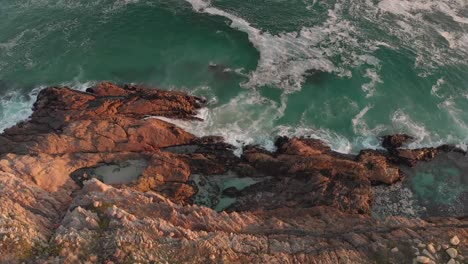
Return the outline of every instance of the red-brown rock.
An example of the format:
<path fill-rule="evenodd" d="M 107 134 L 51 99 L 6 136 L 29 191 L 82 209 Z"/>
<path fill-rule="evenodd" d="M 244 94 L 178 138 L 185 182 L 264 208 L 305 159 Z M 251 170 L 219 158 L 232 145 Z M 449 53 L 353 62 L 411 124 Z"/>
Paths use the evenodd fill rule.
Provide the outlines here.
<path fill-rule="evenodd" d="M 55 87 L 44 89 L 39 95 L 30 119 L 6 130 L 0 137 L 0 263 L 90 263 L 111 261 L 115 263 L 136 262 L 212 263 L 294 263 L 410 263 L 416 255 L 404 249 L 415 245 L 414 238 L 441 244 L 455 234 L 463 241 L 468 240 L 467 222 L 465 218 L 415 219 L 391 216 L 382 222 L 370 216 L 373 197 L 372 185 L 395 183 L 402 177 L 400 165 L 412 165 L 420 161 L 429 161 L 441 152 L 459 151 L 448 146 L 415 150 L 400 149 L 409 136 L 397 135 L 384 140 L 389 152 L 365 150 L 358 155 L 345 155 L 333 151 L 319 140 L 281 137 L 276 141 L 277 151 L 269 152 L 254 146 L 247 146 L 242 157 L 234 156 L 231 146 L 218 137 L 198 138 L 171 124 L 151 117 L 158 116 L 196 121 L 197 110 L 203 105 L 203 99 L 177 92 L 157 90 L 131 85 L 120 86 L 109 83 L 102 83 L 83 92 Z M 200 189 L 191 180 L 194 175 L 202 175 L 205 183 L 230 199 L 229 213 L 189 204 Z M 250 178 L 246 187 L 240 185 L 226 186 L 219 179 L 240 180 Z M 110 186 L 97 180 L 116 179 L 124 180 Z M 396 254 L 388 247 L 399 242 L 400 253 Z M 457 250 L 464 255 L 467 247 L 461 244 Z M 124 173 L 133 174 L 129 181 Z"/>

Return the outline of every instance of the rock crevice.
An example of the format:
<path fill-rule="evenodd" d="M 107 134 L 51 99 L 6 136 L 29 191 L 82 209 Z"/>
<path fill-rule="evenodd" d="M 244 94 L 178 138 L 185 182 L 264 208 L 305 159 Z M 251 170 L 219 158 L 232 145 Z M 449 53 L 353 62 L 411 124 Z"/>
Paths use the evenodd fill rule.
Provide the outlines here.
<path fill-rule="evenodd" d="M 246 146 L 241 157 L 234 156 L 231 146 L 216 136 L 199 138 L 171 124 L 153 117 L 159 116 L 202 122 L 195 116 L 204 103 L 203 99 L 178 92 L 153 89 L 132 85 L 119 86 L 111 83 L 102 83 L 82 93 L 68 88 L 51 87 L 40 92 L 31 118 L 6 130 L 0 137 L 0 262 L 11 263 L 152 263 L 156 262 L 189 263 L 408 263 L 422 256 L 417 241 L 434 244 L 437 251 L 426 257 L 437 264 L 451 260 L 442 247 L 456 235 L 459 242 L 451 247 L 457 252 L 457 261 L 467 253 L 468 221 L 466 217 L 427 217 L 423 219 L 392 216 L 377 220 L 371 215 L 374 198 L 374 186 L 385 188 L 409 176 L 405 171 L 446 153 L 454 153 L 465 159 L 465 152 L 449 146 L 412 150 L 401 148 L 410 137 L 402 134 L 383 138 L 383 145 L 387 150 L 363 150 L 357 155 L 346 155 L 335 152 L 319 140 L 281 137 L 276 141 L 277 151 L 269 152 L 255 146 Z M 466 191 L 461 190 L 457 199 L 466 199 Z M 196 205 L 201 201 L 213 208 Z"/>

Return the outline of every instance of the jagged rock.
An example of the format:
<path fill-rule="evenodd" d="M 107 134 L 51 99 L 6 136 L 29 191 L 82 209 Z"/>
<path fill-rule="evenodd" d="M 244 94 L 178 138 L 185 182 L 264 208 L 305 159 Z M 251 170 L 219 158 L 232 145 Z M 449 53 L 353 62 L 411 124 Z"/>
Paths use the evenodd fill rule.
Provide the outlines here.
<path fill-rule="evenodd" d="M 395 136 L 390 152 L 364 150 L 358 155 L 345 155 L 333 151 L 319 140 L 280 137 L 276 142 L 277 152 L 269 152 L 254 146 L 246 146 L 240 158 L 231 153 L 234 148 L 218 137 L 198 138 L 164 121 L 148 117 L 157 116 L 197 121 L 196 112 L 204 103 L 203 99 L 176 92 L 151 89 L 133 85 L 119 86 L 109 83 L 102 83 L 84 93 L 65 88 L 51 87 L 40 92 L 30 119 L 6 130 L 0 137 L 0 257 L 1 263 L 166 263 L 293 263 L 409 263 L 415 258 L 414 253 L 407 250 L 414 238 L 441 244 L 446 242 L 446 233 L 458 234 L 464 242 L 467 238 L 467 218 L 412 219 L 394 216 L 379 220 L 369 215 L 373 198 L 372 185 L 391 184 L 401 179 L 400 166 L 430 159 L 441 152 L 457 150 L 447 146 L 435 149 L 409 150 L 401 149 Z M 228 203 L 226 211 L 218 212 L 213 209 L 192 204 L 199 188 L 191 180 L 193 175 L 203 175 L 203 184 L 215 188 L 220 197 L 211 204 Z M 464 246 L 459 244 L 457 250 L 463 254 Z M 218 182 L 220 178 L 230 182 Z"/>
<path fill-rule="evenodd" d="M 272 208 L 286 205 L 291 206 L 326 205 L 335 207 L 348 212 L 359 213 L 368 213 L 370 209 L 370 201 L 372 200 L 371 183 L 376 184 L 384 183 L 391 184 L 401 178 L 400 170 L 388 160 L 386 156 L 376 151 L 362 151 L 357 157 L 333 152 L 319 140 L 281 137 L 275 144 L 278 148 L 277 153 L 270 153 L 254 147 L 246 148 L 242 159 L 266 175 L 273 175 L 272 179 L 252 187 L 242 192 L 251 198 L 242 197 L 239 203 L 233 205 L 232 209 L 239 210 L 253 206 Z M 284 197 L 270 197 L 269 193 L 285 193 Z M 264 191 L 266 195 L 256 195 Z"/>
<path fill-rule="evenodd" d="M 319 155 L 325 153 L 330 153 L 331 151 L 330 147 L 326 145 L 321 141 L 316 139 L 303 139 L 293 138 L 291 139 L 287 137 L 283 136 L 278 138 L 275 143 L 275 146 L 278 148 L 277 153 L 282 154 L 296 155 L 305 156 L 310 156 Z"/>
<path fill-rule="evenodd" d="M 414 137 L 404 134 L 396 134 L 392 135 L 382 136 L 382 146 L 387 149 L 397 149 L 402 147 L 403 145 L 409 141 L 414 140 Z"/>
<path fill-rule="evenodd" d="M 175 204 L 163 196 L 153 192 L 142 193 L 134 190 L 113 188 L 109 186 L 105 191 L 88 191 L 84 189 L 78 192 L 70 206 L 72 210 L 66 213 L 65 219 L 75 219 L 76 223 L 64 220 L 51 239 L 62 252 L 57 255 L 61 262 L 74 260 L 91 261 L 89 256 L 96 255 L 100 261 L 110 260 L 116 263 L 137 261 L 146 262 L 204 263 L 215 256 L 216 260 L 225 262 L 246 263 L 284 262 L 292 261 L 300 254 L 302 263 L 337 263 L 339 256 L 347 259 L 351 263 L 372 263 L 379 260 L 381 252 L 388 252 L 392 249 L 383 246 L 392 241 L 421 237 L 425 234 L 447 230 L 462 230 L 464 222 L 458 222 L 449 227 L 445 223 L 435 224 L 423 221 L 415 223 L 403 218 L 383 222 L 367 217 L 342 213 L 332 208 L 323 207 L 301 208 L 282 208 L 269 211 L 231 212 L 217 212 L 205 207 Z M 401 251 L 393 257 L 404 263 L 408 263 L 414 256 Z M 97 221 L 99 227 L 88 228 L 79 223 L 86 223 L 86 218 L 91 218 Z M 98 190 L 102 184 L 95 180 L 87 183 L 88 190 Z M 98 201 L 103 205 L 97 208 L 93 206 L 94 201 Z M 46 255 L 41 257 L 44 261 L 51 257 Z M 101 248 L 93 245 L 108 245 Z"/>
<path fill-rule="evenodd" d="M 401 149 L 393 150 L 390 152 L 394 162 L 401 164 L 405 164 L 409 166 L 414 166 L 417 162 L 422 161 L 430 161 L 436 157 L 439 152 L 436 148 L 424 148 L 420 149 L 416 149 L 412 150 L 406 149 Z"/>
<path fill-rule="evenodd" d="M 357 158 L 357 160 L 365 166 L 368 171 L 370 180 L 375 183 L 379 183 L 392 184 L 401 179 L 402 174 L 399 168 L 393 164 L 390 163 L 388 157 L 381 153 L 377 151 L 369 150 L 361 151 Z"/>
<path fill-rule="evenodd" d="M 2 136 L 3 141 L 9 142 L 9 152 L 22 153 L 38 153 L 59 154 L 79 152 L 99 152 L 138 151 L 152 150 L 156 148 L 186 144 L 195 138 L 191 135 L 169 123 L 154 119 L 141 119 L 148 116 L 161 116 L 186 119 L 195 119 L 196 111 L 201 107 L 202 99 L 175 92 L 170 92 L 153 89 L 146 89 L 135 86 L 127 86 L 123 88 L 107 83 L 103 83 L 93 88 L 94 94 L 84 93 L 66 88 L 48 88 L 41 91 L 34 106 L 34 112 L 29 121 L 21 123 L 12 128 L 6 130 Z M 109 93 L 119 90 L 117 94 Z"/>
<path fill-rule="evenodd" d="M 88 90 L 93 93 L 84 93 L 66 88 L 53 87 L 42 90 L 34 106 L 34 113 L 29 120 L 7 130 L 0 137 L 9 147 L 0 149 L 8 152 L 0 161 L 0 170 L 17 174 L 37 184 L 46 190 L 59 193 L 74 191 L 77 187 L 68 175 L 74 173 L 76 184 L 81 185 L 87 178 L 80 172 L 104 164 L 144 159 L 149 160 L 150 164 L 147 168 L 141 181 L 145 181 L 147 175 L 154 173 L 163 177 L 162 182 L 168 184 L 163 187 L 148 183 L 140 183 L 139 187 L 152 189 L 163 188 L 168 193 L 178 196 L 191 196 L 193 191 L 179 195 L 180 191 L 186 192 L 190 187 L 181 183 L 187 181 L 189 172 L 185 171 L 182 177 L 177 176 L 176 169 L 169 168 L 170 172 L 160 173 L 164 166 L 164 161 L 171 162 L 165 158 L 168 154 L 161 154 L 157 149 L 165 147 L 186 144 L 196 139 L 194 136 L 166 122 L 156 119 L 143 119 L 148 116 L 161 116 L 186 119 L 195 119 L 196 112 L 202 105 L 203 99 L 190 96 L 181 93 L 164 91 L 133 86 L 120 87 L 109 83 L 102 83 Z M 153 171 L 157 167 L 159 171 Z"/>
<path fill-rule="evenodd" d="M 372 197 L 371 187 L 366 168 L 361 164 L 332 152 L 315 154 L 311 147 L 305 144 L 307 150 L 296 150 L 285 153 L 275 154 L 269 153 L 253 148 L 245 151 L 243 157 L 247 162 L 266 175 L 273 176 L 270 180 L 261 183 L 244 190 L 245 196 L 243 201 L 235 206 L 236 210 L 245 210 L 249 208 L 275 208 L 287 206 L 298 206 L 305 207 L 313 205 L 326 205 L 338 208 L 343 211 L 357 213 L 368 213 L 370 209 L 370 204 Z M 267 193 L 282 193 L 285 195 L 272 197 Z M 304 151 L 308 151 L 306 156 L 298 155 Z M 296 142 L 302 142 L 298 139 L 291 139 Z M 266 195 L 257 195 L 264 192 Z"/>
<path fill-rule="evenodd" d="M 67 204 L 58 200 L 51 194 L 32 183 L 26 181 L 10 173 L 0 172 L 0 262 L 5 263 L 15 263 L 30 258 L 33 254 L 36 246 L 46 244 L 53 233 L 53 226 L 60 221 L 60 214 L 68 208 Z"/>

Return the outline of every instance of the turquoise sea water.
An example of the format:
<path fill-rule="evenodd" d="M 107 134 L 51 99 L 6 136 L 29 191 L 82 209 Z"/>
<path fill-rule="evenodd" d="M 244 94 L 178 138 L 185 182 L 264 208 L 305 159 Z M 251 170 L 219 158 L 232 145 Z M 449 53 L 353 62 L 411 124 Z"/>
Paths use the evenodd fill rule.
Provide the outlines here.
<path fill-rule="evenodd" d="M 468 139 L 468 4 L 465 0 L 415 1 L 393 0 L 214 0 L 210 1 L 192 0 L 3 0 L 0 7 L 0 131 L 29 116 L 34 97 L 42 86 L 69 84 L 79 90 L 100 80 L 149 84 L 166 89 L 183 90 L 209 98 L 210 105 L 199 114 L 207 121 L 203 123 L 177 123 L 197 135 L 216 134 L 225 136 L 227 141 L 234 144 L 257 143 L 271 149 L 274 137 L 280 134 L 309 136 L 323 139 L 335 149 L 344 152 L 356 152 L 361 148 L 379 146 L 375 136 L 403 131 L 419 138 L 410 147 L 430 146 L 446 143 L 465 145 Z"/>

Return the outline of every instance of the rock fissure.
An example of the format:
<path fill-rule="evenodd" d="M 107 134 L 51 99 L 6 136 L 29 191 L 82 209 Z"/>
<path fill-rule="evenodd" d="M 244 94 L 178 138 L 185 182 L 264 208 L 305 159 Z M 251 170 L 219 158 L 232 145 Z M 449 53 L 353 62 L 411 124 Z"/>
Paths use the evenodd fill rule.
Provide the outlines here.
<path fill-rule="evenodd" d="M 419 255 L 404 249 L 424 243 L 434 245 L 433 256 L 445 256 L 445 244 L 457 251 L 457 255 L 467 256 L 468 222 L 466 208 L 458 210 L 458 215 L 430 215 L 434 208 L 423 219 L 391 214 L 379 220 L 371 216 L 375 199 L 375 185 L 383 189 L 420 178 L 421 168 L 443 161 L 450 153 L 463 167 L 447 171 L 448 179 L 464 168 L 466 153 L 451 146 L 410 150 L 402 148 L 411 137 L 406 135 L 395 135 L 382 138 L 385 151 L 363 150 L 357 155 L 346 155 L 334 152 L 320 140 L 280 137 L 276 143 L 277 151 L 272 153 L 254 146 L 246 146 L 240 158 L 233 155 L 231 146 L 218 137 L 199 138 L 167 122 L 150 117 L 158 116 L 199 122 L 196 114 L 206 101 L 179 92 L 150 89 L 133 85 L 120 86 L 109 83 L 102 83 L 83 92 L 55 87 L 45 89 L 39 94 L 30 119 L 6 130 L 0 137 L 0 197 L 0 228 L 7 231 L 0 239 L 0 263 L 96 263 L 147 263 L 162 262 L 187 263 L 272 263 L 276 262 L 325 263 L 411 263 Z M 459 203 L 467 202 L 467 191 L 461 190 L 455 200 Z M 200 202 L 213 208 L 198 205 L 193 202 Z M 455 245 L 450 245 L 450 241 L 460 241 Z M 431 260 L 437 262 L 445 257 Z"/>

